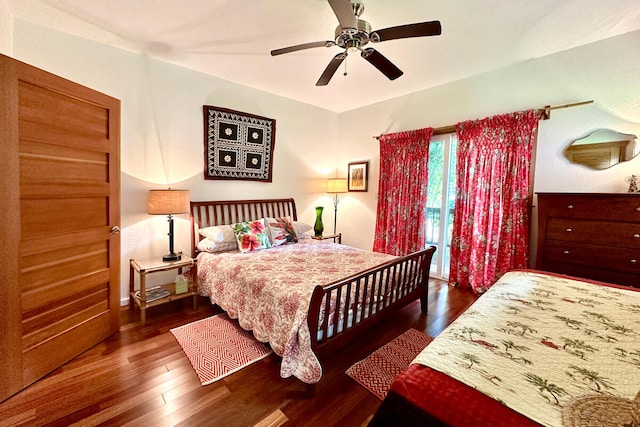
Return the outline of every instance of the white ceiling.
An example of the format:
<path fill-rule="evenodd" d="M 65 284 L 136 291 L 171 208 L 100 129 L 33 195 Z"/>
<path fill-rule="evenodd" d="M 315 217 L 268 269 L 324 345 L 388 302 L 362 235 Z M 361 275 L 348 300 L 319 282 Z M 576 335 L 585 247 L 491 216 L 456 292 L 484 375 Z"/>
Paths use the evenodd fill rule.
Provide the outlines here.
<path fill-rule="evenodd" d="M 327 86 L 316 88 L 315 83 L 333 56 L 342 50 L 337 47 L 311 49 L 274 57 L 270 56 L 270 50 L 303 43 L 333 39 L 337 20 L 327 0 L 6 0 L 15 19 L 19 19 L 131 51 L 144 53 L 150 56 L 231 81 L 334 111 L 341 112 L 439 85 L 640 29 L 640 5 L 637 0 L 431 0 L 364 0 L 365 9 L 361 18 L 369 22 L 374 30 L 416 22 L 439 20 L 442 25 L 442 36 L 387 41 L 372 46 L 398 66 L 405 74 L 391 82 L 357 54 L 350 55 L 346 61 L 348 75 L 343 77 L 344 63 Z"/>

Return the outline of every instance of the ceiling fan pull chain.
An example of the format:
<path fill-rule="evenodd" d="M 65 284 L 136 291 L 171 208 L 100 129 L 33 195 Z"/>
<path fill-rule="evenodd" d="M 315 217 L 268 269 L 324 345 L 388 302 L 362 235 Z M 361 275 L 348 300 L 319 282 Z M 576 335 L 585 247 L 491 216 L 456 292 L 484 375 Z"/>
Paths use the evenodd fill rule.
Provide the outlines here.
<path fill-rule="evenodd" d="M 344 65 L 344 71 L 343 76 L 345 76 L 346 77 L 348 73 L 347 72 L 347 59 L 345 56 Z"/>

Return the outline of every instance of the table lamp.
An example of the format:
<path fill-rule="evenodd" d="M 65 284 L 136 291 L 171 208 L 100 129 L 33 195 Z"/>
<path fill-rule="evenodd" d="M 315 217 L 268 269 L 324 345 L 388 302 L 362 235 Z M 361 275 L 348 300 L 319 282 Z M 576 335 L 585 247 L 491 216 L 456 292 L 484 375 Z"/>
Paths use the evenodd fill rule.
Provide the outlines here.
<path fill-rule="evenodd" d="M 151 215 L 168 215 L 169 229 L 169 254 L 163 255 L 163 261 L 168 262 L 177 261 L 181 259 L 181 253 L 174 253 L 173 219 L 172 215 L 177 214 L 188 213 L 190 207 L 189 190 L 184 190 L 167 189 L 165 190 L 149 190 L 147 206 L 147 213 Z"/>

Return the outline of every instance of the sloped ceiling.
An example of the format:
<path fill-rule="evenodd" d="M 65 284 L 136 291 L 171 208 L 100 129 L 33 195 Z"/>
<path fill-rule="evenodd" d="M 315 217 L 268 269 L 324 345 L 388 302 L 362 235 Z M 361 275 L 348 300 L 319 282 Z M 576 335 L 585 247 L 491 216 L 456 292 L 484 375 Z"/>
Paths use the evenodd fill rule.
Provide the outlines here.
<path fill-rule="evenodd" d="M 327 86 L 317 87 L 315 83 L 333 56 L 342 50 L 337 47 L 311 49 L 274 57 L 269 54 L 273 49 L 314 41 L 333 40 L 337 19 L 326 0 L 65 0 L 7 0 L 13 17 L 101 43 L 136 52 L 261 90 L 337 112 L 342 112 L 580 46 L 640 29 L 640 8 L 637 0 L 547 0 L 525 1 L 501 0 L 364 0 L 365 11 L 360 18 L 369 22 L 374 30 L 409 23 L 438 20 L 442 23 L 442 36 L 395 40 L 374 44 L 375 48 L 405 72 L 398 80 L 390 81 L 357 54 L 350 55 Z M 637 51 L 638 46 L 626 47 Z"/>

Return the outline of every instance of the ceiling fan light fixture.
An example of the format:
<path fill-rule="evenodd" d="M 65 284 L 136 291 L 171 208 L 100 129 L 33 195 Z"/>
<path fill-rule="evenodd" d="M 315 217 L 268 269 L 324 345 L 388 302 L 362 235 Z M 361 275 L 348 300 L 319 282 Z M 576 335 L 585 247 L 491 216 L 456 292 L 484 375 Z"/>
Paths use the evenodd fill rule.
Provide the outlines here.
<path fill-rule="evenodd" d="M 370 24 L 366 21 L 358 19 L 357 22 L 357 29 L 348 28 L 344 28 L 338 25 L 335 30 L 335 44 L 340 47 L 345 48 L 350 48 L 349 43 L 356 39 L 361 47 L 368 42 L 371 29 Z"/>
<path fill-rule="evenodd" d="M 342 62 L 346 59 L 347 54 L 360 51 L 362 57 L 370 63 L 390 80 L 395 80 L 403 74 L 401 70 L 379 52 L 371 48 L 364 48 L 369 42 L 376 43 L 397 39 L 440 35 L 442 31 L 440 21 L 430 21 L 385 28 L 372 31 L 369 22 L 358 18 L 364 11 L 362 0 L 327 0 L 340 24 L 336 28 L 334 41 L 326 41 L 314 42 L 296 45 L 271 51 L 272 56 L 318 47 L 328 47 L 337 46 L 344 49 L 344 52 L 335 55 L 322 74 L 316 85 L 321 86 L 327 85 L 333 75 Z"/>
<path fill-rule="evenodd" d="M 348 53 L 354 53 L 360 50 L 360 46 L 362 45 L 361 41 L 358 39 L 350 39 L 345 42 L 345 43 L 344 47 Z"/>

